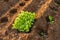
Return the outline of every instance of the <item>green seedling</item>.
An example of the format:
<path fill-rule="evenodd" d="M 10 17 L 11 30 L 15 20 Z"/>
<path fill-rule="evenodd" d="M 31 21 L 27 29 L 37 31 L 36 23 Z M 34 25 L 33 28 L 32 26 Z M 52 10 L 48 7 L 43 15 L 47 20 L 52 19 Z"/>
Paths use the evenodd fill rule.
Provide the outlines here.
<path fill-rule="evenodd" d="M 55 4 L 57 7 L 60 3 L 60 2 L 56 0 L 55 3 Z"/>
<path fill-rule="evenodd" d="M 40 32 L 40 36 L 44 36 L 44 32 Z"/>
<path fill-rule="evenodd" d="M 55 3 L 56 6 L 59 6 L 57 5 L 59 4 Z"/>
<path fill-rule="evenodd" d="M 48 18 L 51 25 L 54 21 L 52 16 L 48 16 Z"/>
<path fill-rule="evenodd" d="M 30 27 L 31 28 L 35 18 L 35 13 L 30 12 L 26 11 L 21 11 L 23 12 L 19 13 L 17 17 L 14 21 L 13 26 L 12 24 L 12 29 L 16 29 L 20 32 L 29 32 L 30 31 Z"/>

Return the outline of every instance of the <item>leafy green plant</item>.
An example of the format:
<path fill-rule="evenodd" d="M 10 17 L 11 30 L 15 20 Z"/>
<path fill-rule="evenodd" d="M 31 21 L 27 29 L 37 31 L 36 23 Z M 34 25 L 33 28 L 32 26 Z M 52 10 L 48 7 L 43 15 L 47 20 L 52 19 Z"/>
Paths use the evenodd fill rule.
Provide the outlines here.
<path fill-rule="evenodd" d="M 52 16 L 48 16 L 48 18 L 51 25 L 54 21 Z"/>
<path fill-rule="evenodd" d="M 16 19 L 15 19 L 13 24 L 12 27 L 13 25 L 12 29 L 18 29 L 18 31 L 23 32 L 29 32 L 31 27 L 33 27 L 31 25 L 33 24 L 35 17 L 35 13 L 30 12 L 26 11 L 23 11 L 19 14 L 18 15 Z"/>

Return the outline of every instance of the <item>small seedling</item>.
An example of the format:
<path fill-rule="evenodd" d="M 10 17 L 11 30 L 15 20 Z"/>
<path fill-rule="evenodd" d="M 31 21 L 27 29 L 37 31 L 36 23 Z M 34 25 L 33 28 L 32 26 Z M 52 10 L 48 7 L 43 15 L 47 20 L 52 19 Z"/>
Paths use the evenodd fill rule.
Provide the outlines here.
<path fill-rule="evenodd" d="M 13 24 L 12 27 L 13 25 L 12 29 L 16 29 L 21 32 L 29 32 L 31 27 L 33 27 L 31 25 L 33 24 L 35 17 L 35 13 L 30 12 L 26 11 L 23 11 L 19 14 L 18 15 L 16 19 L 15 19 Z"/>
<path fill-rule="evenodd" d="M 52 16 L 48 16 L 48 18 L 51 25 L 54 21 Z"/>
<path fill-rule="evenodd" d="M 55 5 L 58 6 L 58 5 L 55 1 Z"/>
<path fill-rule="evenodd" d="M 60 3 L 60 2 L 56 0 L 55 3 L 55 5 L 59 5 Z"/>
<path fill-rule="evenodd" d="M 44 32 L 40 32 L 40 36 L 44 36 Z"/>

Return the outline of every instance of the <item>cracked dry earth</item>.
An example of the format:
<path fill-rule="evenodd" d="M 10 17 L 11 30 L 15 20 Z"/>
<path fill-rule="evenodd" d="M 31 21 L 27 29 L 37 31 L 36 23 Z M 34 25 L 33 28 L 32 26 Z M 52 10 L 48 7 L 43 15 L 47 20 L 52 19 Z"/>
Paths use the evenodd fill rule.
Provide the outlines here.
<path fill-rule="evenodd" d="M 60 40 L 60 30 L 59 32 L 60 28 L 60 1 L 58 0 L 0 0 L 0 40 Z M 35 12 L 36 14 L 36 19 L 32 27 L 30 32 L 28 33 L 23 33 L 19 32 L 16 30 L 11 29 L 12 25 L 13 22 L 16 17 L 17 17 L 18 13 L 19 13 L 24 10 L 25 11 Z M 54 20 L 54 23 L 53 24 L 49 24 L 46 18 L 49 14 L 50 15 L 53 16 Z M 42 31 L 45 33 L 43 37 L 41 37 L 39 33 L 41 32 Z"/>

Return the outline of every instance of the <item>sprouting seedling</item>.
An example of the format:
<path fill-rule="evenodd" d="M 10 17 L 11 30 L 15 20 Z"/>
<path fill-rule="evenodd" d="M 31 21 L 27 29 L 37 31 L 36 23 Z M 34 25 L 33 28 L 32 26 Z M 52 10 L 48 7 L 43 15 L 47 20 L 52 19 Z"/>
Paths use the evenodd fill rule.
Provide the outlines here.
<path fill-rule="evenodd" d="M 26 11 L 23 11 L 19 14 L 18 15 L 16 19 L 15 19 L 13 24 L 12 27 L 13 25 L 12 29 L 18 29 L 18 31 L 23 32 L 29 32 L 32 24 L 33 24 L 35 17 L 35 13 Z"/>
<path fill-rule="evenodd" d="M 44 32 L 40 32 L 40 36 L 44 36 Z"/>
<path fill-rule="evenodd" d="M 55 3 L 55 5 L 59 5 L 60 3 L 60 2 L 56 0 Z"/>
<path fill-rule="evenodd" d="M 48 18 L 51 25 L 54 21 L 52 16 L 48 16 Z"/>
<path fill-rule="evenodd" d="M 55 5 L 58 6 L 58 3 L 55 2 Z"/>

